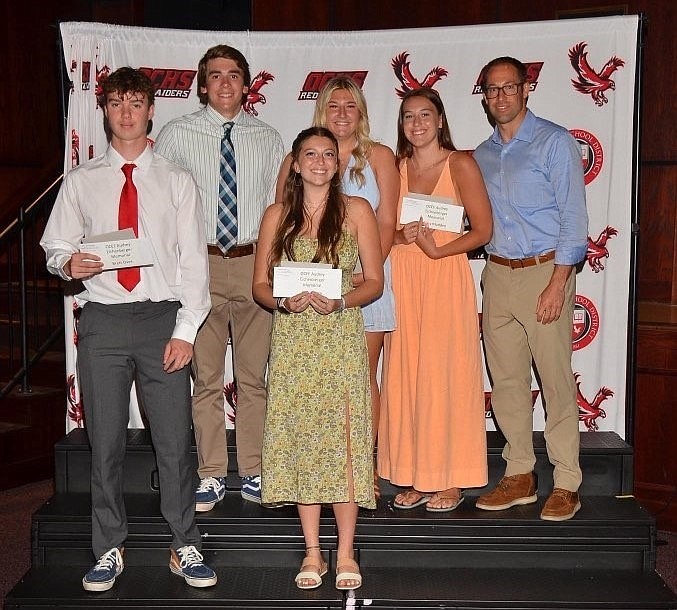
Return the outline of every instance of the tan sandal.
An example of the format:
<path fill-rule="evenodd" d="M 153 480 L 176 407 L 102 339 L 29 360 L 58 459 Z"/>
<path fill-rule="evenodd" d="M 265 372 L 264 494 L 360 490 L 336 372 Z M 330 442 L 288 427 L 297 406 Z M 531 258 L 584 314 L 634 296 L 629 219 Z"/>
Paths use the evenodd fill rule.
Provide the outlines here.
<path fill-rule="evenodd" d="M 320 587 L 322 583 L 322 577 L 326 574 L 328 569 L 327 564 L 322 558 L 313 557 L 307 554 L 301 565 L 301 569 L 295 578 L 295 583 L 299 589 L 308 590 Z M 317 549 L 321 549 L 318 545 L 317 547 L 307 547 L 306 551 Z M 310 581 L 310 584 L 302 584 L 302 581 Z"/>
<path fill-rule="evenodd" d="M 426 506 L 426 511 L 439 513 L 446 512 L 450 512 L 456 509 L 465 500 L 462 492 L 459 488 L 458 493 L 448 494 L 449 490 L 437 492 L 433 494 Z M 444 502 L 446 500 L 451 500 L 451 504 L 448 506 L 431 506 L 431 502 L 436 501 L 440 501 Z"/>
<path fill-rule="evenodd" d="M 337 558 L 336 577 L 336 588 L 339 590 L 353 590 L 362 586 L 362 576 L 360 572 L 359 566 L 355 560 L 350 558 Z M 349 586 L 347 585 L 341 585 L 340 583 L 346 581 L 354 581 L 358 584 Z"/>
<path fill-rule="evenodd" d="M 431 497 L 430 494 L 426 493 L 420 492 L 412 487 L 396 495 L 393 504 L 394 509 L 407 510 L 413 509 L 419 506 L 427 504 Z"/>

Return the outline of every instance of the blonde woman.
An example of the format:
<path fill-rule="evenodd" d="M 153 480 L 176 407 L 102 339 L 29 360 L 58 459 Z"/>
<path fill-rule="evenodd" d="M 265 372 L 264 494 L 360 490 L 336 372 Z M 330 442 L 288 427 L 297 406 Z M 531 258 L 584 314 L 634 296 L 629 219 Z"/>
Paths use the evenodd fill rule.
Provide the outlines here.
<path fill-rule="evenodd" d="M 384 267 L 384 287 L 382 296 L 362 307 L 369 359 L 373 439 L 376 444 L 380 412 L 380 395 L 377 371 L 385 334 L 396 328 L 394 297 L 392 290 L 389 254 L 392 246 L 396 222 L 397 199 L 399 190 L 399 180 L 394 155 L 390 148 L 371 139 L 366 101 L 360 87 L 350 77 L 338 77 L 328 81 L 320 92 L 316 102 L 313 125 L 329 129 L 339 144 L 339 170 L 344 194 L 363 197 L 369 202 L 376 215 Z M 283 164 L 278 181 L 276 201 L 280 201 L 285 178 L 288 174 L 291 159 L 289 155 Z M 364 280 L 359 268 L 353 277 L 353 284 L 357 286 Z M 378 485 L 378 476 L 375 471 L 374 487 L 376 498 L 380 496 Z"/>

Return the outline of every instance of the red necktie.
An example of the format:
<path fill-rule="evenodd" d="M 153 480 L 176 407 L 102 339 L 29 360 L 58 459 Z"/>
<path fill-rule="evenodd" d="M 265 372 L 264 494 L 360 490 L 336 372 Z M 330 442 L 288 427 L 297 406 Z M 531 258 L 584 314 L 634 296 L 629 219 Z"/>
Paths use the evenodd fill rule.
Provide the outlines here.
<path fill-rule="evenodd" d="M 138 237 L 138 199 L 137 190 L 132 179 L 132 171 L 136 166 L 133 164 L 125 164 L 121 167 L 126 179 L 121 192 L 119 207 L 118 222 L 118 228 L 123 229 L 132 228 L 136 237 Z M 140 267 L 120 269 L 117 272 L 118 281 L 127 291 L 131 292 L 140 281 Z"/>

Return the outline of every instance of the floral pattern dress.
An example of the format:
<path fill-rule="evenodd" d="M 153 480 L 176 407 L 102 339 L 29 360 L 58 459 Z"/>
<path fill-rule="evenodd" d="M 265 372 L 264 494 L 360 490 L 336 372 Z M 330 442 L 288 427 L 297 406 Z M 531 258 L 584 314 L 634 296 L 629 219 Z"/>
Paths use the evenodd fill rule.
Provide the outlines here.
<path fill-rule="evenodd" d="M 349 501 L 348 467 L 352 469 L 354 499 L 361 507 L 374 508 L 370 389 L 368 374 L 368 360 L 361 309 L 357 307 L 322 315 L 309 308 L 298 315 L 277 311 L 274 315 L 268 378 L 268 398 L 262 457 L 262 501 L 266 503 L 289 502 L 308 504 L 344 502 Z M 348 292 L 358 253 L 356 239 L 345 230 L 339 246 L 339 264 L 342 271 L 342 293 Z M 316 251 L 318 240 L 300 236 L 295 243 L 295 256 L 297 261 L 311 261 Z"/>

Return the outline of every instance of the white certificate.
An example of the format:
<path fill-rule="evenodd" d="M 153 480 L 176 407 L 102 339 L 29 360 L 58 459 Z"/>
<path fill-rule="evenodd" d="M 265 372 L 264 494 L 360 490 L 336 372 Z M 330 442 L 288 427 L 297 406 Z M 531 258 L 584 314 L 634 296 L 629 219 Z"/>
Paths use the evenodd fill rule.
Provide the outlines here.
<path fill-rule="evenodd" d="M 80 251 L 93 254 L 99 256 L 104 265 L 103 270 L 117 269 L 130 267 L 153 266 L 153 250 L 149 240 L 145 238 L 135 238 L 132 229 L 123 230 L 89 237 L 82 242 Z"/>
<path fill-rule="evenodd" d="M 330 265 L 322 263 L 302 263 L 285 261 L 273 269 L 273 297 L 289 297 L 305 291 L 311 291 L 319 293 L 328 298 L 337 299 L 341 298 L 342 269 L 333 269 Z"/>
<path fill-rule="evenodd" d="M 417 221 L 421 218 L 430 228 L 457 233 L 463 233 L 464 207 L 453 202 L 452 198 L 446 198 L 414 193 L 410 193 L 403 197 L 400 218 L 401 225 Z"/>

